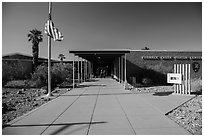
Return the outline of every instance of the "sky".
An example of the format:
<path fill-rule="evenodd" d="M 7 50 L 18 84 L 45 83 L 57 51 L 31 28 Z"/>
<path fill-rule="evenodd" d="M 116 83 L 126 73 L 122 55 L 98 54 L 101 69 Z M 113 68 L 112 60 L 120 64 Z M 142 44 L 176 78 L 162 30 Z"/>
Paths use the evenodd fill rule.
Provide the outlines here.
<path fill-rule="evenodd" d="M 64 54 L 66 58 L 65 60 L 72 60 L 73 56 L 68 54 L 69 50 L 80 50 L 103 49 L 126 49 L 139 50 L 145 47 L 148 47 L 152 50 L 173 50 L 196 51 L 202 51 L 202 3 L 200 2 L 189 3 L 183 2 L 167 3 L 169 2 L 160 3 L 156 2 L 152 3 L 148 2 L 143 3 L 139 2 L 134 2 L 130 3 L 126 2 L 115 2 L 111 3 L 97 2 L 93 3 L 87 2 L 86 3 L 80 2 L 75 3 L 71 2 L 52 2 L 52 20 L 55 25 L 64 36 L 64 40 L 60 42 L 54 42 L 52 39 L 52 59 L 58 60 L 58 54 Z M 28 40 L 27 35 L 29 31 L 35 28 L 43 32 L 43 41 L 39 45 L 39 57 L 43 57 L 47 58 L 48 54 L 47 37 L 44 31 L 45 24 L 48 18 L 48 2 L 2 2 L 2 55 L 17 53 L 32 55 L 32 44 Z"/>

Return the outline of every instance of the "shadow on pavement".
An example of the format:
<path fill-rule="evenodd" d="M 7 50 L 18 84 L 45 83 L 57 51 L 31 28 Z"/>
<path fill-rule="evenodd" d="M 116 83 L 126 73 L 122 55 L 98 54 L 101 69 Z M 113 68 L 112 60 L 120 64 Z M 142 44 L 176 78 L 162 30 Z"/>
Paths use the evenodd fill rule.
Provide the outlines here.
<path fill-rule="evenodd" d="M 84 93 L 85 94 L 77 94 L 71 95 L 73 94 L 69 95 L 70 94 L 66 95 L 60 95 L 63 96 L 91 96 L 104 95 L 125 95 L 136 94 L 138 93 L 134 93 L 131 92 L 127 93 L 101 93 L 97 94 L 99 93 L 93 94 L 89 93 L 91 94 L 86 93 L 88 94 Z"/>
<path fill-rule="evenodd" d="M 192 92 L 189 94 L 194 95 L 202 95 L 202 92 Z"/>
<path fill-rule="evenodd" d="M 95 79 L 89 79 L 85 81 L 88 82 L 96 82 L 100 80 Z"/>
<path fill-rule="evenodd" d="M 88 84 L 84 85 L 80 85 L 76 88 L 80 88 L 91 87 L 96 87 L 97 86 L 102 87 L 100 86 L 105 87 L 106 85 L 99 84 L 99 85 L 94 84 L 86 85 Z"/>
<path fill-rule="evenodd" d="M 6 124 L 5 123 L 4 128 L 7 127 L 30 127 L 34 126 L 32 127 L 41 126 L 56 126 L 67 125 L 72 126 L 73 125 L 88 124 L 97 124 L 108 123 L 103 121 L 101 122 L 84 122 L 70 123 L 66 123 L 52 124 L 27 124 L 29 125 L 24 124 L 24 125 L 22 124 L 18 125 L 14 125 Z"/>
<path fill-rule="evenodd" d="M 156 92 L 152 95 L 157 96 L 168 96 L 172 94 L 174 92 L 170 91 L 168 92 Z"/>
<path fill-rule="evenodd" d="M 67 123 L 51 124 L 31 124 L 25 125 L 27 124 L 23 125 L 12 125 L 8 124 L 4 125 L 3 126 L 2 128 L 11 127 L 31 127 L 42 126 L 46 126 L 50 127 L 55 126 L 62 126 L 55 131 L 51 133 L 51 135 L 55 135 L 58 134 L 68 128 L 75 125 L 85 125 L 77 129 L 71 131 L 67 134 L 72 134 L 70 133 L 75 132 L 84 128 L 90 125 L 91 124 L 101 124 L 108 123 L 103 121 L 101 122 L 83 122 L 71 123 Z"/>

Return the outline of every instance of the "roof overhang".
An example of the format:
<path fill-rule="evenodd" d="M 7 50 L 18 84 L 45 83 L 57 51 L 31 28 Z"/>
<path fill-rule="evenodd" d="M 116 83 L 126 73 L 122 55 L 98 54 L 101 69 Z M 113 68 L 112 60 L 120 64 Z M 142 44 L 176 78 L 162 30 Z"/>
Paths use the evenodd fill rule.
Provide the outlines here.
<path fill-rule="evenodd" d="M 109 50 L 105 49 L 98 49 L 94 50 L 70 50 L 69 53 L 72 53 L 76 55 L 77 56 L 81 57 L 94 63 L 100 63 L 98 62 L 107 63 L 111 63 L 114 59 L 123 55 L 125 55 L 125 53 L 130 53 L 130 50 L 128 49 L 107 49 Z"/>

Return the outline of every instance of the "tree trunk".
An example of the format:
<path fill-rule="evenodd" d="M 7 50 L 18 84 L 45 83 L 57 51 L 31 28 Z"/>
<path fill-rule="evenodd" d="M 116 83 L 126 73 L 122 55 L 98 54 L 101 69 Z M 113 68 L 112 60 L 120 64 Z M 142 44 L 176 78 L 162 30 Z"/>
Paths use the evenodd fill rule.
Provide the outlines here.
<path fill-rule="evenodd" d="M 38 65 L 38 51 L 39 53 L 38 44 L 36 43 L 32 45 L 34 46 L 32 48 L 33 52 L 33 70 L 35 70 Z"/>

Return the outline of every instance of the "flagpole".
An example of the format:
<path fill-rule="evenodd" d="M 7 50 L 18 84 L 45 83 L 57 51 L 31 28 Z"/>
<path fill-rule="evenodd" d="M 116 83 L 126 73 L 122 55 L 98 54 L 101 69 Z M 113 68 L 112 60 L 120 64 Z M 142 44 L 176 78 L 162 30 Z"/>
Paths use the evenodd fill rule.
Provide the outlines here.
<path fill-rule="evenodd" d="M 48 36 L 48 94 L 45 96 L 50 97 L 51 95 L 51 38 L 52 37 Z M 51 20 L 51 16 L 52 4 L 53 3 L 49 2 L 49 20 Z"/>

